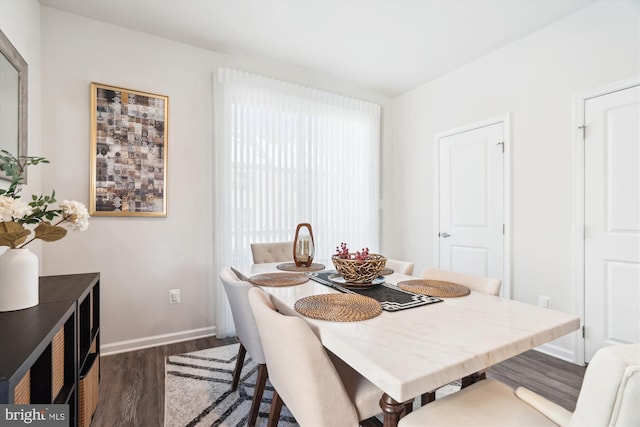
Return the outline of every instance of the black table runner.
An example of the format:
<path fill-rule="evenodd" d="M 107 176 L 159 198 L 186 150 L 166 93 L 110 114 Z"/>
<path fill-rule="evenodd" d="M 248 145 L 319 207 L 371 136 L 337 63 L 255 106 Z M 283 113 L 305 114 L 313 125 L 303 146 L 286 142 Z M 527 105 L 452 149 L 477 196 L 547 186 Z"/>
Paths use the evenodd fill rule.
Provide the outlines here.
<path fill-rule="evenodd" d="M 344 286 L 329 279 L 330 276 L 337 273 L 334 271 L 325 271 L 308 273 L 308 276 L 315 281 L 344 293 L 351 293 L 358 294 L 370 297 L 380 302 L 383 310 L 391 312 L 407 309 L 434 303 L 441 302 L 442 299 L 425 295 L 420 295 L 405 291 L 385 282 L 375 286 L 369 287 L 352 287 Z"/>

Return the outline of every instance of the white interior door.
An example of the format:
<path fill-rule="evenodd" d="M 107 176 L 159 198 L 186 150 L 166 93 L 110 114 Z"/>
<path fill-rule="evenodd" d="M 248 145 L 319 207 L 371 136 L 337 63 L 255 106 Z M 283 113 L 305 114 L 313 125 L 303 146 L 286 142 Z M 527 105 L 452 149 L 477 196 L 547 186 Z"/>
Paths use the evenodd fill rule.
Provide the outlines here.
<path fill-rule="evenodd" d="M 640 342 L 640 124 L 640 88 L 639 86 L 585 100 L 585 127 L 584 149 L 585 155 L 585 308 L 585 361 L 589 361 L 597 349 L 605 345 L 634 342 Z"/>
<path fill-rule="evenodd" d="M 503 163 L 505 140 L 505 124 L 500 122 L 439 138 L 439 267 L 445 269 L 470 274 L 503 279 L 504 231 L 504 186 Z"/>

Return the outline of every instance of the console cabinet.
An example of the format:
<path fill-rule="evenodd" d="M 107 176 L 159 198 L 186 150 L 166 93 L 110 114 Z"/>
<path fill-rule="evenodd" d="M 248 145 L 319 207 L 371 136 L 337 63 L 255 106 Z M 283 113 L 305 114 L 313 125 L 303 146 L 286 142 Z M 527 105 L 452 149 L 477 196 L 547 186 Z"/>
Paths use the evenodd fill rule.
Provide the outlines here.
<path fill-rule="evenodd" d="M 69 405 L 70 425 L 82 427 L 90 425 L 98 400 L 100 332 L 100 273 L 95 273 L 39 277 L 39 304 L 31 308 L 9 312 L 0 312 L 0 403 L 31 404 L 43 404 L 52 403 Z"/>

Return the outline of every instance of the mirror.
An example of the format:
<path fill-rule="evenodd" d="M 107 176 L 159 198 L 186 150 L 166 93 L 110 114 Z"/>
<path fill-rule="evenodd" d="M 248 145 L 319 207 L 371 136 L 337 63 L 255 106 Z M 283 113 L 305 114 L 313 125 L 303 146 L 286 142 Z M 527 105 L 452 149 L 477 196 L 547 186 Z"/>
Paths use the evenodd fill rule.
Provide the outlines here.
<path fill-rule="evenodd" d="M 27 63 L 0 29 L 0 149 L 5 150 L 17 157 L 27 156 L 27 90 L 28 70 Z M 0 170 L 0 179 L 8 179 L 4 173 Z M 27 183 L 26 167 L 22 183 Z"/>

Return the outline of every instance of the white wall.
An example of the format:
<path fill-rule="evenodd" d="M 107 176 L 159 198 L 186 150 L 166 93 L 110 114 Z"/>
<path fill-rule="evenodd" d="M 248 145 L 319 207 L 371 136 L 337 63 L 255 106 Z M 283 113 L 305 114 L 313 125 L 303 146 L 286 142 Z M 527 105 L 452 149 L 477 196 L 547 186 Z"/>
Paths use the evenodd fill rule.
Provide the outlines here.
<path fill-rule="evenodd" d="M 638 1 L 611 1 L 598 3 L 392 101 L 358 89 L 356 85 L 327 76 L 279 63 L 257 62 L 198 49 L 39 6 L 36 0 L 0 0 L 0 27 L 29 63 L 29 155 L 45 155 L 53 164 L 31 169 L 26 195 L 55 189 L 58 197 L 89 202 L 89 85 L 92 81 L 169 96 L 169 217 L 160 219 L 128 218 L 92 218 L 89 231 L 72 233 L 61 241 L 31 248 L 41 255 L 42 275 L 95 271 L 102 272 L 102 343 L 113 350 L 138 346 L 210 332 L 213 325 L 212 284 L 217 275 L 212 266 L 212 236 L 215 230 L 210 221 L 215 196 L 212 181 L 211 72 L 219 66 L 231 66 L 375 102 L 383 105 L 382 189 L 385 209 L 382 215 L 382 252 L 392 257 L 416 262 L 416 272 L 431 264 L 433 243 L 432 180 L 432 134 L 507 112 L 512 113 L 512 148 L 513 294 L 517 300 L 536 303 L 538 294 L 550 295 L 553 308 L 572 312 L 571 267 L 571 184 L 572 96 L 577 92 L 640 73 Z M 167 289 L 182 288 L 182 304 L 169 306 Z"/>
<path fill-rule="evenodd" d="M 40 156 L 42 152 L 41 123 L 40 107 L 41 103 L 41 50 L 40 27 L 40 6 L 37 0 L 0 0 L 0 29 L 14 46 L 25 60 L 28 66 L 28 155 L 35 156 Z M 47 165 L 28 168 L 28 185 L 23 186 L 22 193 L 22 200 L 30 201 L 30 195 L 51 192 L 47 186 L 42 187 L 42 174 Z M 42 265 L 41 242 L 35 242 L 27 246 L 38 255 Z M 0 188 L 8 188 L 9 181 L 0 181 Z M 0 252 L 4 252 L 7 247 L 0 247 Z"/>
<path fill-rule="evenodd" d="M 45 246 L 44 274 L 52 274 L 97 271 L 101 273 L 101 310 L 103 351 L 117 351 L 211 332 L 214 311 L 212 285 L 219 275 L 212 267 L 213 249 L 212 238 L 215 228 L 211 221 L 216 192 L 212 185 L 212 73 L 218 66 L 229 66 L 371 101 L 388 108 L 390 100 L 358 89 L 356 85 L 313 72 L 278 63 L 258 62 L 211 52 L 43 7 L 42 11 L 43 113 L 44 154 L 53 164 L 45 178 L 48 183 L 54 184 L 59 198 L 75 199 L 88 204 L 90 131 L 89 84 L 95 82 L 169 96 L 168 189 L 168 218 L 123 218 L 92 217 L 88 231 L 71 233 L 64 240 Z M 168 289 L 182 289 L 182 304 L 169 305 Z"/>
<path fill-rule="evenodd" d="M 575 129 L 572 119 L 573 95 L 588 89 L 640 73 L 640 30 L 639 1 L 618 1 L 599 2 L 459 69 L 394 99 L 392 104 L 393 126 L 391 158 L 387 161 L 386 176 L 393 175 L 393 188 L 405 189 L 391 193 L 386 202 L 403 208 L 385 212 L 383 241 L 389 242 L 385 250 L 416 263 L 416 273 L 432 263 L 434 238 L 439 230 L 433 230 L 432 189 L 433 134 L 506 113 L 511 113 L 512 138 L 511 155 L 512 280 L 513 298 L 537 305 L 537 294 L 550 295 L 552 308 L 570 312 L 575 312 L 572 285 L 572 180 L 572 140 Z M 559 352 L 573 353 L 570 339 L 556 341 Z M 408 236 L 402 241 L 393 236 Z"/>

